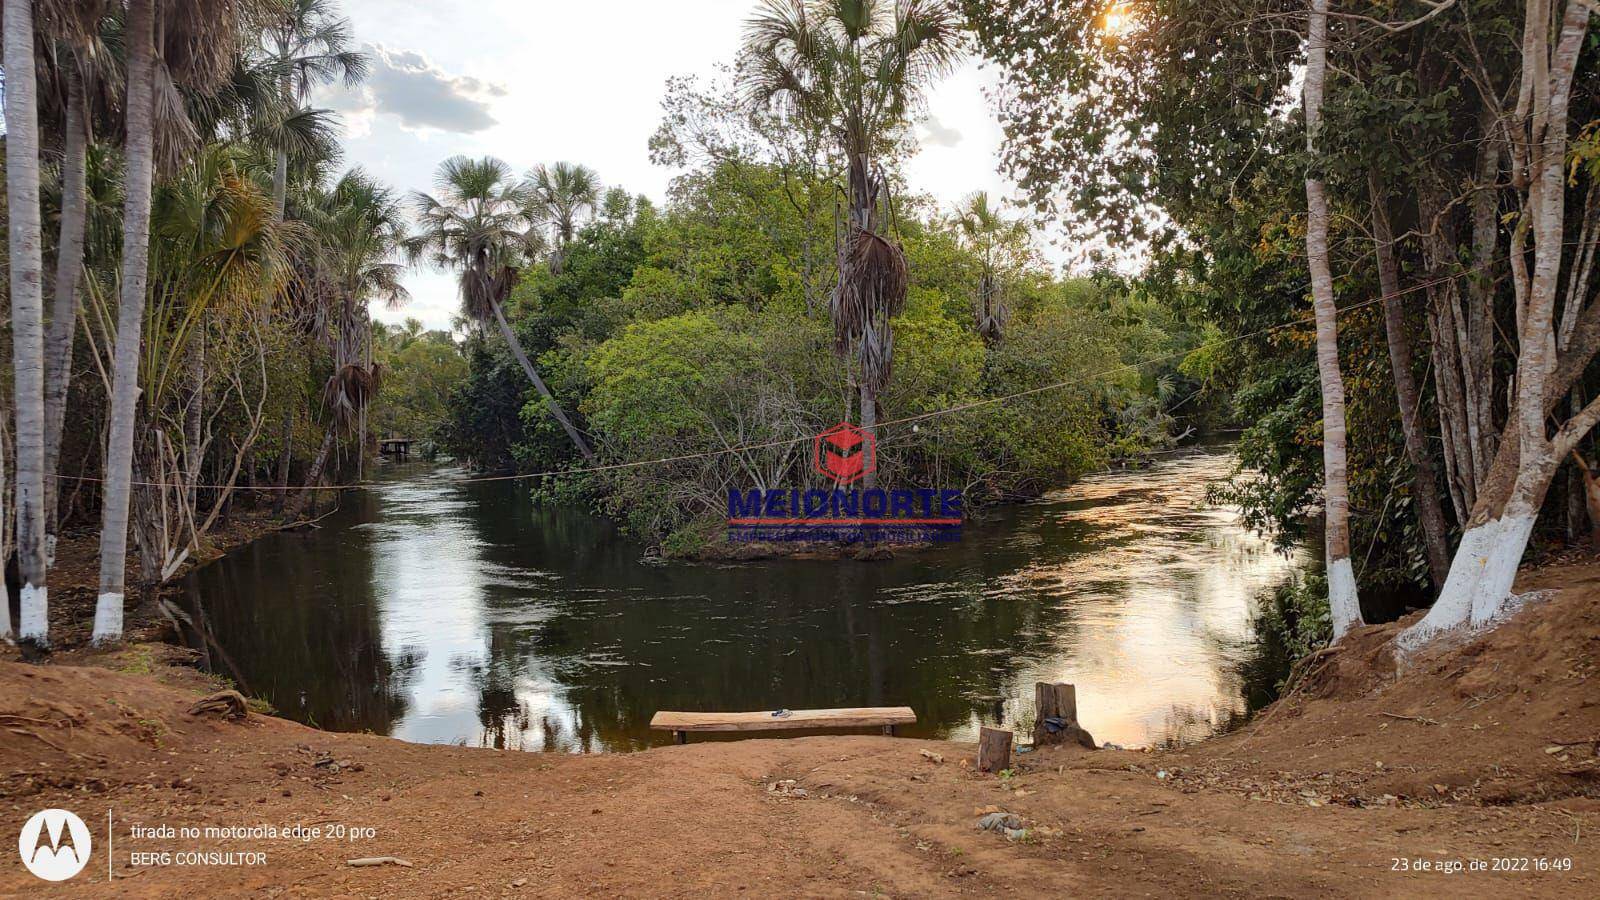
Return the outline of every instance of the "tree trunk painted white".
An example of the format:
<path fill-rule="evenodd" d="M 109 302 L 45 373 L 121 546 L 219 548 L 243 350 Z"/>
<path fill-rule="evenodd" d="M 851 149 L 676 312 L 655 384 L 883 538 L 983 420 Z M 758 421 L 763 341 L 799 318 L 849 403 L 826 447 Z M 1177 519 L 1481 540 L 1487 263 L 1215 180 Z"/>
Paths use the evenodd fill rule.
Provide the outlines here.
<path fill-rule="evenodd" d="M 1345 392 L 1339 363 L 1337 313 L 1329 261 L 1328 238 L 1329 215 L 1325 187 L 1319 169 L 1317 143 L 1327 64 L 1327 0 L 1311 0 L 1307 65 L 1304 90 L 1307 147 L 1311 168 L 1305 180 L 1308 209 L 1306 240 L 1316 326 L 1316 354 L 1322 393 L 1325 514 L 1325 545 L 1330 607 L 1335 641 L 1362 621 L 1357 588 L 1350 559 L 1349 512 L 1346 443 Z"/>
<path fill-rule="evenodd" d="M 593 462 L 594 458 L 591 449 L 564 413 L 556 400 L 534 368 L 504 316 L 499 302 L 491 299 L 490 304 L 501 333 L 518 362 L 568 436 L 584 457 L 586 461 Z"/>
<path fill-rule="evenodd" d="M 1499 518 L 1470 526 L 1463 534 L 1454 556 L 1448 577 L 1433 605 L 1424 617 L 1404 631 L 1397 639 L 1397 644 L 1403 652 L 1416 649 L 1434 638 L 1467 622 L 1472 614 L 1473 598 L 1484 575 L 1501 526 Z"/>
<path fill-rule="evenodd" d="M 68 95 L 63 144 L 61 215 L 53 296 L 45 349 L 45 470 L 47 479 L 58 473 L 65 410 L 72 374 L 72 355 L 77 315 L 77 292 L 83 263 L 87 197 L 86 176 L 87 124 L 85 90 L 72 62 L 67 67 Z M 60 486 L 48 481 L 45 487 L 47 555 L 53 563 Z"/>
<path fill-rule="evenodd" d="M 48 646 L 48 609 L 45 486 L 44 345 L 38 127 L 32 0 L 4 0 L 3 60 L 6 76 L 4 109 L 7 129 L 6 150 L 8 209 L 9 280 L 12 324 L 16 434 L 16 487 L 17 557 L 21 581 L 20 638 Z"/>
<path fill-rule="evenodd" d="M 124 39 L 127 48 L 126 161 L 121 290 L 114 352 L 100 552 L 100 587 L 92 641 L 99 643 L 120 639 L 125 588 L 128 521 L 131 490 L 133 449 L 139 392 L 138 373 L 146 290 L 153 151 L 153 83 L 155 56 L 152 0 L 130 0 Z"/>
<path fill-rule="evenodd" d="M 0 642 L 10 644 L 14 642 L 14 635 L 10 610 L 9 592 L 0 585 Z M 6 490 L 3 485 L 7 474 L 5 463 L 5 444 L 3 424 L 0 424 L 0 523 L 4 522 Z M 0 524 L 0 560 L 9 554 L 4 549 L 5 542 L 3 538 L 4 526 Z"/>
<path fill-rule="evenodd" d="M 1514 599 L 1511 589 L 1537 518 L 1537 508 L 1529 509 L 1519 504 L 1508 507 L 1484 556 L 1482 568 L 1472 595 L 1470 621 L 1473 626 L 1483 626 L 1508 613 Z"/>
<path fill-rule="evenodd" d="M 1509 124 L 1512 185 L 1517 189 L 1523 212 L 1512 234 L 1510 260 L 1517 317 L 1517 364 L 1506 429 L 1489 475 L 1482 482 L 1472 516 L 1441 596 L 1426 616 L 1396 638 L 1403 653 L 1416 649 L 1441 633 L 1467 623 L 1480 626 L 1494 623 L 1516 607 L 1510 590 L 1549 486 L 1563 459 L 1600 418 L 1600 403 L 1569 418 L 1552 439 L 1547 433 L 1546 419 L 1570 387 L 1554 377 L 1558 361 L 1554 314 L 1559 289 L 1558 276 L 1564 251 L 1565 167 L 1568 132 L 1567 112 L 1574 70 L 1593 10 L 1588 0 L 1568 0 L 1558 29 L 1552 29 L 1552 0 L 1526 0 L 1522 51 L 1523 59 L 1517 106 Z M 1534 262 L 1531 272 L 1525 259 L 1531 237 Z M 1566 303 L 1582 303 L 1584 298 L 1567 296 Z"/>

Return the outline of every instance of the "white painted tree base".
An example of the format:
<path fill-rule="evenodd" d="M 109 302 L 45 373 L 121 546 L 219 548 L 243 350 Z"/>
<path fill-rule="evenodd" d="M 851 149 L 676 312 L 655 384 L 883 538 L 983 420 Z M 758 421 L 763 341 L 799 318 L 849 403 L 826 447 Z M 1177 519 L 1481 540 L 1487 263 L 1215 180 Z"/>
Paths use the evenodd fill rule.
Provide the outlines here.
<path fill-rule="evenodd" d="M 104 592 L 98 596 L 93 630 L 91 642 L 96 645 L 117 641 L 121 639 L 123 634 L 123 618 L 124 594 L 115 592 Z"/>
<path fill-rule="evenodd" d="M 24 583 L 20 593 L 20 606 L 19 639 L 42 646 L 48 646 L 48 587 Z"/>
<path fill-rule="evenodd" d="M 1501 520 L 1501 527 L 1489 552 L 1472 598 L 1471 617 L 1473 625 L 1484 625 L 1504 616 L 1507 603 L 1512 599 L 1511 589 L 1536 521 L 1536 515 L 1508 515 Z"/>
<path fill-rule="evenodd" d="M 1350 558 L 1341 558 L 1327 564 L 1327 574 L 1330 612 L 1333 630 L 1333 638 L 1336 642 L 1353 627 L 1362 624 L 1356 580 Z"/>
<path fill-rule="evenodd" d="M 1462 537 L 1445 584 L 1428 615 L 1397 636 L 1396 645 L 1402 656 L 1408 655 L 1435 639 L 1468 625 L 1484 629 L 1510 616 L 1522 603 L 1510 591 L 1534 525 L 1535 517 L 1530 515 L 1509 515 L 1468 530 Z"/>

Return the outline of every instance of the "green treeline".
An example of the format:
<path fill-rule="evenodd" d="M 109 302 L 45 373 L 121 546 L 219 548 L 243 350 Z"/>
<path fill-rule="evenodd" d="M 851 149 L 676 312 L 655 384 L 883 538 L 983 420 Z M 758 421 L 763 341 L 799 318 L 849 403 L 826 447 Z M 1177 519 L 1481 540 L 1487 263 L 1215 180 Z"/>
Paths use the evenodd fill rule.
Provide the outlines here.
<path fill-rule="evenodd" d="M 575 411 L 602 465 L 683 456 L 694 458 L 561 480 L 546 490 L 595 504 L 646 538 L 686 552 L 712 536 L 726 512 L 726 489 L 825 486 L 811 471 L 811 437 L 842 419 L 854 420 L 849 372 L 835 353 L 827 308 L 833 221 L 820 202 L 811 217 L 795 192 L 829 194 L 831 183 L 758 158 L 715 161 L 677 178 L 664 209 L 615 187 L 603 194 L 593 221 L 578 230 L 559 267 L 543 261 L 524 273 L 505 306 L 514 330 L 564 408 Z M 1008 228 L 1006 250 L 985 252 L 982 227 L 921 197 L 899 197 L 899 228 L 911 277 L 905 309 L 895 318 L 892 376 L 879 400 L 884 423 L 1061 383 L 1067 386 L 903 424 L 885 424 L 879 436 L 880 478 L 888 485 L 963 488 L 973 504 L 1035 494 L 1142 450 L 1165 446 L 1180 429 L 1163 408 L 1197 391 L 1200 384 L 1177 369 L 1201 334 L 1115 276 L 1054 278 L 1028 246 L 1028 234 Z M 503 343 L 491 332 L 472 332 L 466 343 L 471 373 L 450 397 L 451 420 L 440 432 L 441 448 L 482 468 L 541 472 L 579 466 L 580 458 Z M 991 287 L 990 340 L 984 337 L 980 290 Z M 997 305 L 1007 313 L 1003 327 L 993 322 Z"/>

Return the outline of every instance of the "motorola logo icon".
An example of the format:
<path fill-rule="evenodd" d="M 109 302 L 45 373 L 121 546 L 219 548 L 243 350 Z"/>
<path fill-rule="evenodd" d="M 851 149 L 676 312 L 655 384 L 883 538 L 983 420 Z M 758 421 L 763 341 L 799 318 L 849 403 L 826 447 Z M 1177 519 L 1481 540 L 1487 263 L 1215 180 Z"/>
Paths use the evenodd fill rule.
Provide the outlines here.
<path fill-rule="evenodd" d="M 18 848 L 23 863 L 30 872 L 41 879 L 54 882 L 70 879 L 82 870 L 91 856 L 92 843 L 89 829 L 77 815 L 67 810 L 51 808 L 43 810 L 33 815 L 22 828 L 18 841 Z"/>

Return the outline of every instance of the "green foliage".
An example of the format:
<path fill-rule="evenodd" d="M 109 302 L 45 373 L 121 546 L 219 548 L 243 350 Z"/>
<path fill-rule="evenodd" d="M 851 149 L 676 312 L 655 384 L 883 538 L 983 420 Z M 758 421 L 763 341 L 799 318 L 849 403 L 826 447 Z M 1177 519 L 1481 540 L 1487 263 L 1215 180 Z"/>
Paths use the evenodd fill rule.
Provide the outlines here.
<path fill-rule="evenodd" d="M 448 400 L 451 390 L 466 379 L 468 372 L 467 358 L 462 349 L 448 332 L 422 330 L 421 323 L 409 318 L 403 326 L 390 328 L 374 323 L 375 356 L 382 372 L 381 388 L 371 409 L 371 427 L 378 436 L 408 437 L 430 440 L 452 419 Z"/>
<path fill-rule="evenodd" d="M 1289 661 L 1298 660 L 1327 645 L 1332 635 L 1331 615 L 1329 611 L 1326 580 L 1322 575 L 1310 574 L 1284 583 L 1265 596 L 1252 622 L 1257 638 L 1280 650 Z"/>

